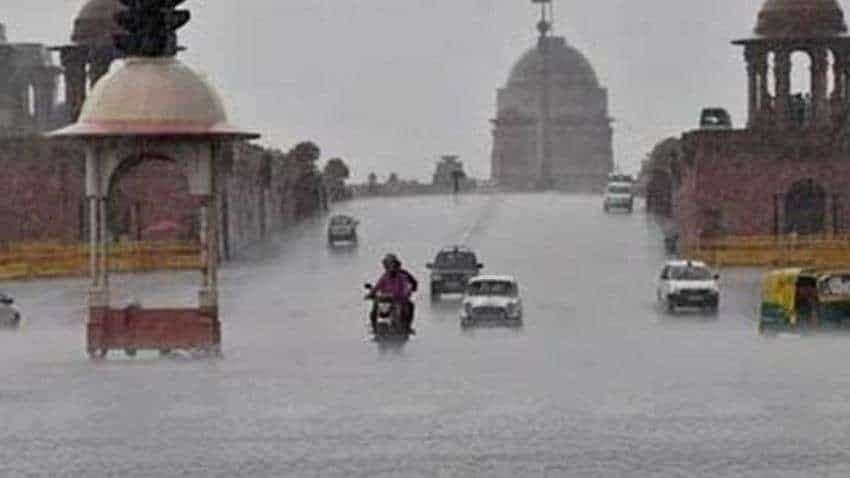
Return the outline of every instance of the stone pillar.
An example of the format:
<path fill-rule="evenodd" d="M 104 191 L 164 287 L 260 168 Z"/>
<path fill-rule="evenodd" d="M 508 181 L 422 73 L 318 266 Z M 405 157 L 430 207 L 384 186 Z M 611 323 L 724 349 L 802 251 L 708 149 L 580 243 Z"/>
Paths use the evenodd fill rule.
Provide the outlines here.
<path fill-rule="evenodd" d="M 99 146 L 88 146 L 86 157 L 86 195 L 89 205 L 89 240 L 91 281 L 89 293 L 89 307 L 93 309 L 105 309 L 109 307 L 108 267 L 107 258 L 108 248 L 106 203 L 107 199 L 104 189 L 103 172 L 105 162 Z"/>
<path fill-rule="evenodd" d="M 765 124 L 770 118 L 774 109 L 774 102 L 769 89 L 769 75 L 768 52 L 763 50 L 759 53 L 757 62 L 755 66 L 758 80 L 758 116 L 757 120 L 759 124 Z"/>
<path fill-rule="evenodd" d="M 791 97 L 791 56 L 788 50 L 782 49 L 775 52 L 774 70 L 774 74 L 776 82 L 776 118 L 779 126 L 785 128 L 791 123 L 790 113 Z"/>
<path fill-rule="evenodd" d="M 34 80 L 34 90 L 35 96 L 34 100 L 35 106 L 35 118 L 38 131 L 41 132 L 47 131 L 51 126 L 51 120 L 56 99 L 56 72 L 52 69 L 46 69 L 39 72 L 37 76 Z"/>
<path fill-rule="evenodd" d="M 809 120 L 818 127 L 827 127 L 831 122 L 831 115 L 829 114 L 828 91 L 828 53 L 826 49 L 819 47 L 811 51 L 812 62 L 811 71 L 812 99 L 813 115 Z"/>
<path fill-rule="evenodd" d="M 756 122 L 759 106 L 758 76 L 757 53 L 755 49 L 751 44 L 745 47 L 745 56 L 748 79 L 748 127 L 753 127 Z"/>
<path fill-rule="evenodd" d="M 71 46 L 73 47 L 65 47 L 60 49 L 60 60 L 64 70 L 65 84 L 65 96 L 69 111 L 71 121 L 76 121 L 78 118 L 86 98 L 86 63 L 87 53 L 85 47 Z"/>
<path fill-rule="evenodd" d="M 88 58 L 89 64 L 88 81 L 89 79 L 89 87 L 92 88 L 97 82 L 101 78 L 108 72 L 111 64 L 114 59 L 114 53 L 111 46 L 107 46 L 103 47 L 99 47 L 91 50 Z"/>

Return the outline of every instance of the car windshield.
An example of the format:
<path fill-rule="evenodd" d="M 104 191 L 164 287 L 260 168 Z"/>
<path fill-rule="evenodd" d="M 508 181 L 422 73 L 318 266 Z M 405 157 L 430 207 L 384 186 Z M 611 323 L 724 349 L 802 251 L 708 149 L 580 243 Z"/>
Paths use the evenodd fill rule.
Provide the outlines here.
<path fill-rule="evenodd" d="M 608 192 L 614 194 L 630 194 L 631 192 L 631 187 L 627 186 L 609 186 L 608 188 Z"/>
<path fill-rule="evenodd" d="M 346 225 L 350 224 L 353 220 L 349 217 L 343 216 L 338 216 L 331 219 L 331 224 L 334 225 Z"/>
<path fill-rule="evenodd" d="M 446 268 L 475 268 L 477 264 L 477 259 L 474 253 L 466 252 L 457 252 L 454 251 L 450 252 L 443 252 L 439 253 L 435 262 L 437 267 Z"/>
<path fill-rule="evenodd" d="M 513 283 L 506 281 L 476 281 L 469 285 L 468 295 L 473 296 L 494 296 L 515 297 L 517 294 L 517 288 Z"/>
<path fill-rule="evenodd" d="M 710 270 L 704 267 L 694 266 L 677 266 L 670 269 L 670 279 L 680 281 L 704 281 L 712 279 L 712 275 Z"/>

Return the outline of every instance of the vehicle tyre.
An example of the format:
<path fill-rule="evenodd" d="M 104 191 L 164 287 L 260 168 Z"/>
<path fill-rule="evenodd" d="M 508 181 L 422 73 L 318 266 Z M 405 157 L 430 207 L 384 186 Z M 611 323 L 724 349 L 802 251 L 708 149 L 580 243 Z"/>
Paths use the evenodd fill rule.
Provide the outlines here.
<path fill-rule="evenodd" d="M 162 349 L 160 349 L 159 352 L 160 357 L 166 357 L 170 355 L 172 351 L 170 350 L 172 349 L 164 348 Z"/>
<path fill-rule="evenodd" d="M 441 294 L 441 290 L 439 286 L 439 284 L 433 283 L 432 282 L 430 292 L 430 296 L 432 300 L 436 300 L 440 299 Z"/>
<path fill-rule="evenodd" d="M 666 303 L 666 309 L 668 313 L 673 314 L 675 313 L 676 309 L 675 303 L 672 301 L 668 300 Z"/>
<path fill-rule="evenodd" d="M 606 212 L 606 213 L 610 211 L 610 209 L 608 205 L 606 203 L 603 207 L 604 212 Z"/>
<path fill-rule="evenodd" d="M 132 348 L 127 348 L 129 349 L 125 349 L 125 353 L 127 356 L 132 358 L 136 356 L 137 352 L 137 350 Z"/>

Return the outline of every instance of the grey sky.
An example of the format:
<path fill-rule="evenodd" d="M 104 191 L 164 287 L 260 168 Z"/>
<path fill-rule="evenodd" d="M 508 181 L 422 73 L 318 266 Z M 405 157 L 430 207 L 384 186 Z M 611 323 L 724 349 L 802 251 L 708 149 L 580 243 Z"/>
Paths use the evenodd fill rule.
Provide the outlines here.
<path fill-rule="evenodd" d="M 190 49 L 181 57 L 193 67 L 208 74 L 223 93 L 234 121 L 264 133 L 263 143 L 285 148 L 302 139 L 312 139 L 321 145 L 325 157 L 341 155 L 351 163 L 358 178 L 375 171 L 382 177 L 393 170 L 404 176 L 428 177 L 439 154 L 459 153 L 475 176 L 489 174 L 490 120 L 495 111 L 495 89 L 503 84 L 514 61 L 534 42 L 537 13 L 528 0 L 191 0 L 185 3 L 195 18 L 184 30 L 180 41 Z M 703 105 L 719 105 L 729 108 L 737 125 L 744 121 L 746 82 L 742 51 L 728 41 L 750 35 L 762 0 L 610 0 L 580 1 L 556 0 L 556 31 L 588 56 L 610 94 L 611 114 L 615 119 L 615 160 L 627 170 L 634 170 L 655 141 L 694 126 Z M 0 0 L 0 20 L 7 24 L 10 40 L 61 44 L 68 40 L 72 19 L 83 0 Z"/>

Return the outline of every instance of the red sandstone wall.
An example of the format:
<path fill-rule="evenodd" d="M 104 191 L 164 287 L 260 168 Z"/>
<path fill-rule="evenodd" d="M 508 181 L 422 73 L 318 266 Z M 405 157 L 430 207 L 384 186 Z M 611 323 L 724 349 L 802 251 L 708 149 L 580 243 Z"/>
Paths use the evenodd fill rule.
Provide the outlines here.
<path fill-rule="evenodd" d="M 0 180 L 0 243 L 51 240 L 73 241 L 86 240 L 88 216 L 81 209 L 84 203 L 84 156 L 81 151 L 62 143 L 38 138 L 0 139 L 0 167 L 4 173 Z M 244 144 L 234 155 L 230 172 L 219 186 L 228 197 L 221 204 L 223 225 L 228 231 L 226 242 L 231 252 L 262 239 L 265 234 L 285 228 L 295 222 L 292 172 L 279 153 Z M 140 227 L 142 239 L 188 238 L 193 234 L 197 215 L 197 200 L 189 195 L 187 181 L 175 164 L 163 161 L 147 161 L 129 170 L 115 183 L 120 197 L 116 214 L 132 225 L 128 238 L 137 238 Z M 273 154 L 269 174 L 262 174 L 263 160 L 268 154 Z M 149 229 L 170 221 L 177 222 L 178 228 Z"/>
<path fill-rule="evenodd" d="M 841 232 L 850 232 L 850 162 L 839 153 L 816 148 L 779 148 L 775 142 L 763 141 L 748 132 L 730 132 L 729 134 L 707 133 L 696 133 L 686 136 L 686 160 L 681 164 L 681 182 L 676 195 L 675 215 L 684 243 L 693 245 L 699 235 L 706 229 L 708 221 L 705 214 L 709 210 L 720 211 L 722 226 L 728 235 L 770 235 L 774 233 L 775 219 L 774 197 L 778 194 L 785 194 L 796 181 L 811 179 L 821 185 L 830 196 L 837 194 L 839 206 L 839 224 L 843 225 Z"/>

